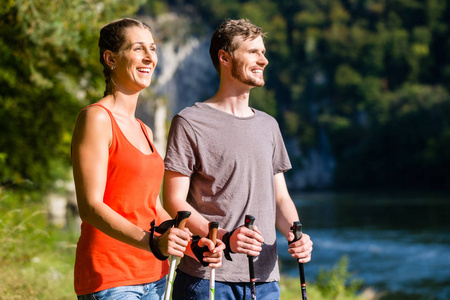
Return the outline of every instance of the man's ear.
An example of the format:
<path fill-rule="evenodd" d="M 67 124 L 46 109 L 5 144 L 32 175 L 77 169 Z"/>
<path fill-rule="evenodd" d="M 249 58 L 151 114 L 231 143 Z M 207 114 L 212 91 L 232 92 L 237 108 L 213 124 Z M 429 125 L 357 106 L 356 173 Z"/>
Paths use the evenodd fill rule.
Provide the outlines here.
<path fill-rule="evenodd" d="M 228 65 L 229 64 L 231 60 L 231 56 L 225 51 L 223 50 L 219 50 L 218 54 L 219 62 L 222 64 Z"/>

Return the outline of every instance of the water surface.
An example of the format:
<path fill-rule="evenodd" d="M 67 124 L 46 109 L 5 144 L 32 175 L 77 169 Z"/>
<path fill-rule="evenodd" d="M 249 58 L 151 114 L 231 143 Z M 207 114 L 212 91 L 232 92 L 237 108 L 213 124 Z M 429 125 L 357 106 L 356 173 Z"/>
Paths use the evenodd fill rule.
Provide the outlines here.
<path fill-rule="evenodd" d="M 349 270 L 357 279 L 363 279 L 366 286 L 395 295 L 392 299 L 412 299 L 413 295 L 421 296 L 421 299 L 450 299 L 450 194 L 423 192 L 397 192 L 332 193 L 291 193 L 300 215 L 304 231 L 312 237 L 314 243 L 313 260 L 304 266 L 307 281 L 314 282 L 320 268 L 327 270 L 332 268 L 345 254 L 349 259 Z M 285 238 L 279 236 L 278 245 L 281 262 L 281 272 L 290 276 L 298 276 L 298 268 L 286 252 L 287 246 Z"/>

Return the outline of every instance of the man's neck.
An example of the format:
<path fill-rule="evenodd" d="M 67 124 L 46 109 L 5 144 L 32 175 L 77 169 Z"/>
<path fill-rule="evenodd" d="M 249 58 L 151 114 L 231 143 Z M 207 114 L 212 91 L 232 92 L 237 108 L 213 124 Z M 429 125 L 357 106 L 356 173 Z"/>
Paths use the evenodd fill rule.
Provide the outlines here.
<path fill-rule="evenodd" d="M 209 99 L 204 102 L 217 109 L 236 116 L 241 117 L 247 117 L 251 116 L 255 113 L 249 106 L 249 99 L 250 89 L 239 90 L 225 87 L 221 85 L 215 95 Z"/>

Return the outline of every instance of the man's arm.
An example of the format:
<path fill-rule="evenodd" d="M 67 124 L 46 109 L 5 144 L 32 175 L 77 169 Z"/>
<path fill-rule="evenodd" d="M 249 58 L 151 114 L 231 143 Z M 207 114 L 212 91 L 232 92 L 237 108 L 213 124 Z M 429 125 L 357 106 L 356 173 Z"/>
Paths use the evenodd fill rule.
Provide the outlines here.
<path fill-rule="evenodd" d="M 173 171 L 165 170 L 163 185 L 163 206 L 172 217 L 175 217 L 178 211 L 190 211 L 191 214 L 187 221 L 186 225 L 194 235 L 199 235 L 203 237 L 208 235 L 208 227 L 209 221 L 207 220 L 199 213 L 186 201 L 190 184 L 190 177 L 181 174 Z"/>
<path fill-rule="evenodd" d="M 190 211 L 191 214 L 187 220 L 185 231 L 191 233 L 191 230 L 203 237 L 207 235 L 200 232 L 190 224 L 195 223 L 191 221 L 194 215 L 200 220 L 205 219 L 197 212 L 185 201 L 179 205 L 177 201 L 171 202 L 170 205 L 166 205 L 168 201 L 165 201 L 165 208 L 162 207 L 160 202 L 156 205 L 158 212 L 159 210 L 163 216 L 167 215 L 168 218 L 174 218 L 177 214 L 178 211 Z M 210 263 L 210 267 L 216 268 L 222 266 L 222 255 L 225 245 L 219 240 L 215 246 L 212 241 L 206 238 L 201 238 L 199 244 L 200 247 L 207 246 L 211 252 L 205 254 L 204 261 Z M 187 185 L 189 188 L 189 177 L 184 176 L 179 173 L 168 171 L 166 171 L 164 185 L 163 197 L 164 196 L 171 191 L 176 193 L 181 192 L 181 196 L 183 193 L 183 188 L 187 177 Z M 185 254 L 197 259 L 193 253 L 191 247 L 191 241 L 186 249 Z M 172 182 L 171 189 L 166 188 L 166 182 Z M 177 186 L 181 189 L 175 192 L 172 188 Z M 172 172 L 171 176 L 167 176 L 167 172 Z M 182 198 L 172 197 L 175 199 L 184 199 Z M 168 179 L 172 176 L 172 180 Z M 207 229 L 208 225 L 206 225 Z"/>
<path fill-rule="evenodd" d="M 298 213 L 294 203 L 289 194 L 283 173 L 279 173 L 274 176 L 276 199 L 276 225 L 279 231 L 286 237 L 289 242 L 294 239 L 294 235 L 290 229 L 294 221 L 299 221 Z M 289 247 L 288 252 L 301 263 L 305 263 L 311 261 L 311 253 L 313 244 L 308 234 L 303 234 L 300 240 L 290 244 Z"/>
<path fill-rule="evenodd" d="M 190 177 L 181 174 L 177 172 L 166 170 L 164 175 L 163 192 L 163 206 L 168 211 L 171 216 L 175 216 L 177 211 L 184 210 L 190 211 L 191 215 L 188 219 L 186 225 L 192 233 L 202 236 L 208 236 L 208 227 L 209 221 L 206 219 L 199 213 L 186 201 L 190 184 Z M 264 240 L 255 225 L 254 230 L 250 230 L 242 226 L 237 229 L 230 238 L 230 242 L 231 250 L 236 253 L 242 253 L 254 256 L 257 256 L 262 249 L 261 244 Z M 218 229 L 217 238 L 221 240 L 223 236 L 227 231 L 221 228 Z"/>

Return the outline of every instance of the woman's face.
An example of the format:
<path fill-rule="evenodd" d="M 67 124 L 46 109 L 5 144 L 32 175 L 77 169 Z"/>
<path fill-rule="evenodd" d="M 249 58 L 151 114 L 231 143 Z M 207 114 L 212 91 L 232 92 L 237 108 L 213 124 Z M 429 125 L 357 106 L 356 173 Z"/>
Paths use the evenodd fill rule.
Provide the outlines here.
<path fill-rule="evenodd" d="M 152 34 L 149 29 L 138 27 L 129 27 L 125 32 L 126 41 L 119 52 L 115 57 L 116 63 L 116 68 L 112 75 L 115 85 L 115 89 L 127 93 L 133 93 L 138 92 L 150 85 L 152 76 L 157 63 L 156 45 L 153 38 Z"/>

